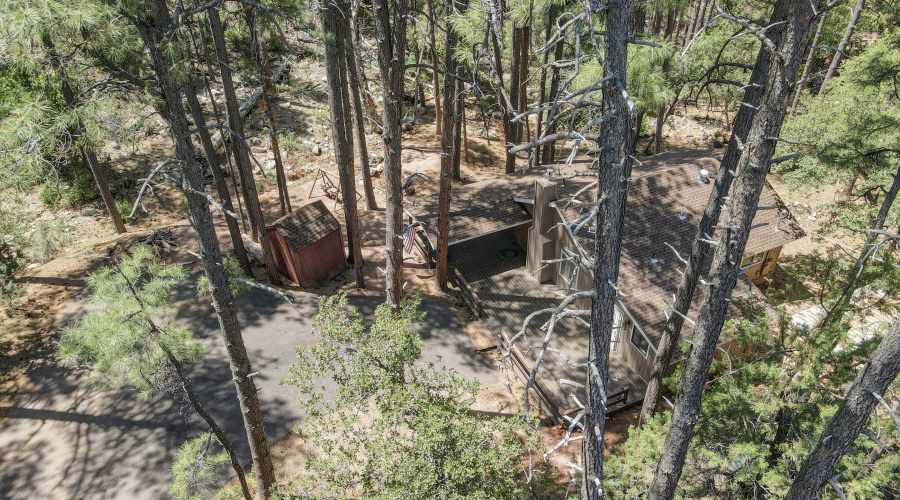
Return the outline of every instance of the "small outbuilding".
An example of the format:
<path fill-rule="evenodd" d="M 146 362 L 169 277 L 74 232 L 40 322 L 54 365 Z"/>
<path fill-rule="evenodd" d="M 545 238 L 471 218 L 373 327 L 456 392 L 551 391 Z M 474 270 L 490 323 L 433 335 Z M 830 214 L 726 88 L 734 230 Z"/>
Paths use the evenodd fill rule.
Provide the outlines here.
<path fill-rule="evenodd" d="M 302 287 L 328 280 L 344 271 L 348 266 L 339 222 L 326 207 L 322 201 L 318 200 L 296 210 L 292 213 L 281 218 L 266 228 L 267 235 L 278 271 Z"/>

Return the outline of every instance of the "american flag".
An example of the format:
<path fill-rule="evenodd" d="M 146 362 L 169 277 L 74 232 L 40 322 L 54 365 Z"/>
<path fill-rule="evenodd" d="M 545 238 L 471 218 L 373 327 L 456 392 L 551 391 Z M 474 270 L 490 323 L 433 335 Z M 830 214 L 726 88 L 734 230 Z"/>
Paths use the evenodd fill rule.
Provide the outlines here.
<path fill-rule="evenodd" d="M 416 227 L 409 225 L 403 225 L 404 254 L 411 254 L 413 250 L 416 231 Z"/>

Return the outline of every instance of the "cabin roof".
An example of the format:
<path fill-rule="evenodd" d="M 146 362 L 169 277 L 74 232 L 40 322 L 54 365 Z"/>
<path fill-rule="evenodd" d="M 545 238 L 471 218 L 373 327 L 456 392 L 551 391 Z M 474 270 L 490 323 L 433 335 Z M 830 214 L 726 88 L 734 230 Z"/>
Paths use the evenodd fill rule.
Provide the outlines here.
<path fill-rule="evenodd" d="M 320 199 L 314 202 L 303 206 L 291 213 L 275 221 L 270 227 L 275 227 L 294 252 L 298 252 L 321 239 L 336 230 L 340 229 L 339 223 Z"/>

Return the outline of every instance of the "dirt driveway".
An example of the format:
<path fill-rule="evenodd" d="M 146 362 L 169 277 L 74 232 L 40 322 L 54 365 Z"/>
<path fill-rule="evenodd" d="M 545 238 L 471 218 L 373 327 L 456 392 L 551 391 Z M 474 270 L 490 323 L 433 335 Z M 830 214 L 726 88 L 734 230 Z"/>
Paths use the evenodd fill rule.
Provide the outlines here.
<path fill-rule="evenodd" d="M 87 372 L 62 368 L 54 359 L 55 335 L 41 349 L 28 370 L 0 434 L 0 499 L 166 498 L 171 464 L 179 445 L 202 429 L 198 419 L 167 395 L 144 401 L 133 391 L 100 392 L 91 389 Z M 294 388 L 278 384 L 296 358 L 295 348 L 315 342 L 309 330 L 318 305 L 317 295 L 295 292 L 297 312 L 281 300 L 257 289 L 237 299 L 244 336 L 254 369 L 260 372 L 257 381 L 270 441 L 282 438 L 301 420 Z M 230 435 L 242 456 L 250 461 L 234 391 L 216 318 L 207 299 L 195 299 L 193 290 L 186 285 L 179 293 L 175 311 L 177 319 L 193 329 L 209 350 L 191 374 L 202 399 Z M 428 316 L 419 329 L 426 346 L 423 360 L 452 368 L 465 377 L 487 384 L 498 383 L 491 369 L 474 349 L 451 309 L 441 302 L 426 301 L 422 305 Z M 382 299 L 376 296 L 352 296 L 349 303 L 367 318 Z M 86 302 L 81 297 L 70 304 L 57 319 L 57 326 L 67 323 L 84 311 Z"/>

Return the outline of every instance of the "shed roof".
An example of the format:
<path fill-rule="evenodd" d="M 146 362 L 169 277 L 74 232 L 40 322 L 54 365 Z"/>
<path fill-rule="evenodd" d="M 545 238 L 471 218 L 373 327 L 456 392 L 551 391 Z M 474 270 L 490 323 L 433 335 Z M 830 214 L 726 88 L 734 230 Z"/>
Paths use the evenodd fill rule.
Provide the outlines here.
<path fill-rule="evenodd" d="M 277 220 L 270 226 L 278 230 L 294 252 L 297 252 L 316 242 L 336 230 L 341 229 L 338 221 L 320 199 L 312 203 L 303 206 L 291 213 Z"/>

